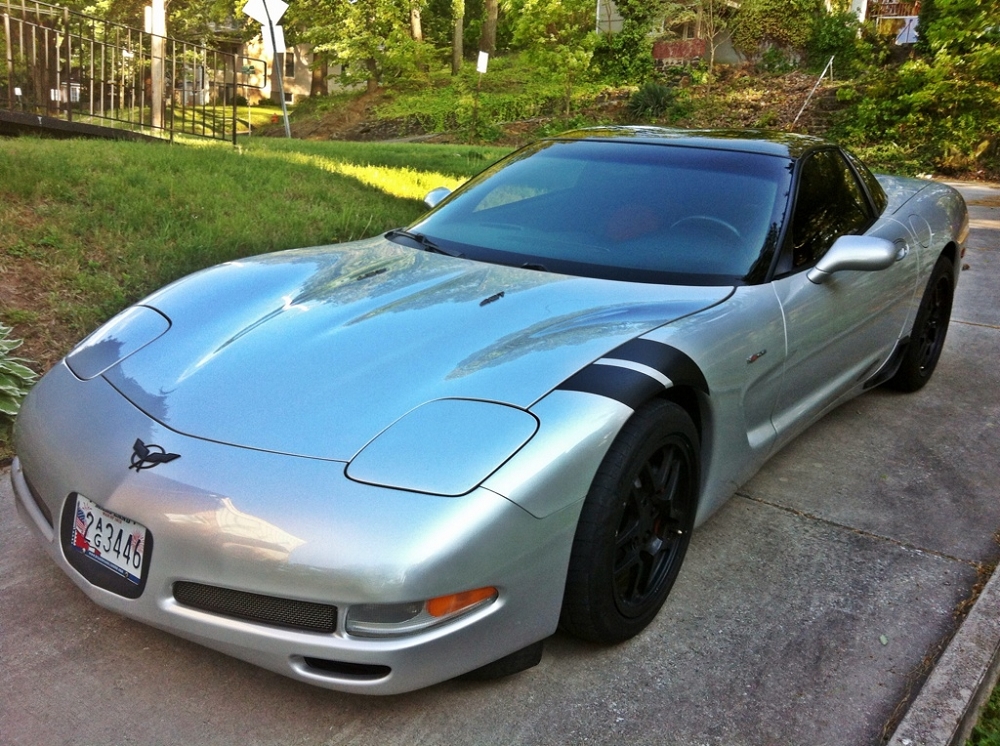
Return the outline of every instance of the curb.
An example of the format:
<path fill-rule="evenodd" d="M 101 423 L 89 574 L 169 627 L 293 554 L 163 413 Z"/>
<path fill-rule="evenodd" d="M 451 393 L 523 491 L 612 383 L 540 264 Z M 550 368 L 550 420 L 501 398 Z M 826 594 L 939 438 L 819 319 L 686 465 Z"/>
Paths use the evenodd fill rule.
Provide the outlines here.
<path fill-rule="evenodd" d="M 994 572 L 959 629 L 932 670 L 928 678 L 889 741 L 887 746 L 962 746 L 975 726 L 982 706 L 988 699 L 1000 675 L 1000 572 Z"/>

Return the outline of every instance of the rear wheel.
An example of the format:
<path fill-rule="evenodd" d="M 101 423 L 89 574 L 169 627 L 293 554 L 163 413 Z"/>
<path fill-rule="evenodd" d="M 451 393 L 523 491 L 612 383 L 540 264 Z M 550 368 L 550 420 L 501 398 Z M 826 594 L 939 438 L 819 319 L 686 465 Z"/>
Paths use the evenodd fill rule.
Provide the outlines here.
<path fill-rule="evenodd" d="M 937 261 L 923 295 L 916 317 L 907 348 L 899 368 L 887 384 L 891 388 L 906 392 L 916 392 L 929 381 L 942 352 L 949 324 L 954 290 L 954 269 L 950 260 L 942 255 Z"/>
<path fill-rule="evenodd" d="M 697 501 L 698 477 L 698 436 L 693 421 L 681 407 L 671 402 L 654 401 L 637 411 L 621 431 L 602 462 L 584 504 L 573 545 L 561 618 L 562 629 L 582 638 L 605 643 L 619 642 L 637 634 L 651 622 L 664 602 L 678 574 L 690 539 Z"/>

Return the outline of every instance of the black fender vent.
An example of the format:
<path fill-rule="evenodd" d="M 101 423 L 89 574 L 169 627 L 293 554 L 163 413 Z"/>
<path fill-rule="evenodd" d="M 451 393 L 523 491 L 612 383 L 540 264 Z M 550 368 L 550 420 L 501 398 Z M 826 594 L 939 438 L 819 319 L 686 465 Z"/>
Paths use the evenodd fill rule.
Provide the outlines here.
<path fill-rule="evenodd" d="M 292 629 L 329 634 L 335 632 L 337 621 L 337 606 L 268 596 L 186 581 L 174 582 L 173 593 L 177 603 L 204 611 L 244 620 Z"/>

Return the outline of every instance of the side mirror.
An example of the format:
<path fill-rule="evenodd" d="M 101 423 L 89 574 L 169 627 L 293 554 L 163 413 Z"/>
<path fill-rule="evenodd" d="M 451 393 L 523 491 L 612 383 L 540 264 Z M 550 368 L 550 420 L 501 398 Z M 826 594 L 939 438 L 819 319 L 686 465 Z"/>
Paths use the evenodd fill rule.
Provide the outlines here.
<path fill-rule="evenodd" d="M 846 270 L 875 271 L 889 268 L 901 255 L 901 250 L 892 242 L 885 239 L 867 236 L 847 235 L 839 237 L 827 252 L 807 274 L 807 279 L 816 284 L 822 284 L 828 281 L 835 272 Z"/>
<path fill-rule="evenodd" d="M 425 205 L 429 208 L 434 208 L 442 201 L 451 194 L 451 190 L 446 187 L 439 187 L 432 190 L 425 196 L 424 201 Z"/>

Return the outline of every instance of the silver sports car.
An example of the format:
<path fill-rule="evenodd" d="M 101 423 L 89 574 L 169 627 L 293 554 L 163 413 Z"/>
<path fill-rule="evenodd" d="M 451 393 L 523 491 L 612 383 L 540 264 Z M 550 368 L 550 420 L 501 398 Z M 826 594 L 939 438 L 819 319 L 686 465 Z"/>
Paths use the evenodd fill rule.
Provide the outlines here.
<path fill-rule="evenodd" d="M 436 190 L 427 198 L 431 211 L 413 225 L 372 239 L 233 261 L 182 279 L 129 308 L 89 336 L 35 386 L 17 419 L 13 483 L 19 510 L 53 559 L 91 599 L 104 607 L 304 682 L 350 692 L 384 694 L 407 691 L 464 674 L 492 677 L 532 666 L 557 627 L 589 640 L 614 643 L 636 635 L 654 619 L 678 575 L 693 528 L 706 519 L 783 444 L 842 402 L 880 384 L 914 392 L 929 380 L 944 343 L 969 220 L 960 194 L 941 183 L 873 175 L 852 155 L 820 139 L 786 134 L 601 127 L 547 139 L 516 152 L 449 195 Z"/>

